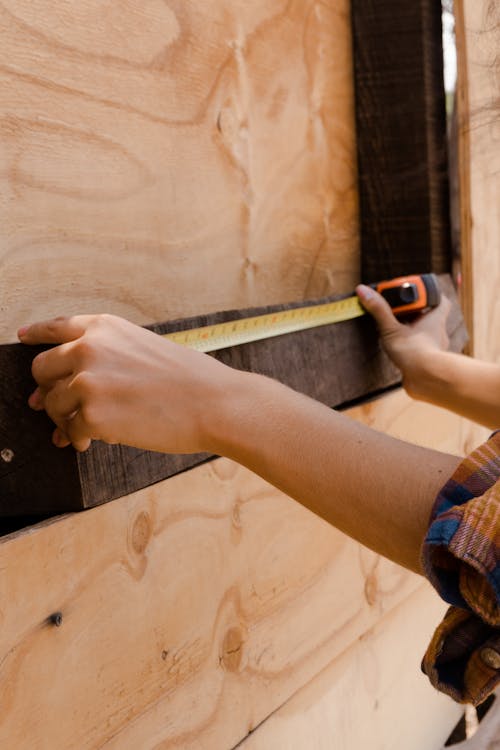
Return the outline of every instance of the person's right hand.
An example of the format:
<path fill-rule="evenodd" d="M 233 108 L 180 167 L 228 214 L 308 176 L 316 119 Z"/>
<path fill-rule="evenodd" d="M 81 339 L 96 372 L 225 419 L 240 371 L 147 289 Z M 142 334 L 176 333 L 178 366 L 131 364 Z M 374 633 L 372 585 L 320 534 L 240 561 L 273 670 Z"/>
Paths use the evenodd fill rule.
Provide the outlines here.
<path fill-rule="evenodd" d="M 374 318 L 378 327 L 383 347 L 390 358 L 402 373 L 404 386 L 409 395 L 417 399 L 420 395 L 420 384 L 425 375 L 426 361 L 437 351 L 448 349 L 449 343 L 446 327 L 446 321 L 452 305 L 447 297 L 443 297 L 438 307 L 422 314 L 409 323 L 402 323 L 397 320 L 386 300 L 372 288 L 364 285 L 360 285 L 355 289 L 363 306 Z"/>

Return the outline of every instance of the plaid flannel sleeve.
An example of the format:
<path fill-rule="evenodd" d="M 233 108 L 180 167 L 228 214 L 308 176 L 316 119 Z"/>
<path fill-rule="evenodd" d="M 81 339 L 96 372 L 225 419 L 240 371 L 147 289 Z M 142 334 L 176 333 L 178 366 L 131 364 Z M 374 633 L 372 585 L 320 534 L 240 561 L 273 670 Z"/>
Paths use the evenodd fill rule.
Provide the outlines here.
<path fill-rule="evenodd" d="M 433 508 L 430 525 L 422 549 L 422 564 L 428 578 L 443 599 L 451 605 L 430 643 L 422 663 L 422 668 L 434 686 L 458 701 L 479 705 L 500 682 L 500 432 L 497 432 L 462 462 L 438 495 Z"/>

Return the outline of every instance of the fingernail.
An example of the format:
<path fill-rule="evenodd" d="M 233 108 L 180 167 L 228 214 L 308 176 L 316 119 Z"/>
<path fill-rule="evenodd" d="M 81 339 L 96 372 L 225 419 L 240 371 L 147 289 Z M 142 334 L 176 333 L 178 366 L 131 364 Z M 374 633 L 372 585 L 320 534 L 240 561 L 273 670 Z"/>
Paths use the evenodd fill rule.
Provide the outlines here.
<path fill-rule="evenodd" d="M 374 297 L 374 293 L 372 289 L 365 285 L 361 284 L 357 286 L 356 291 L 360 297 L 364 300 L 368 300 L 373 298 Z"/>
<path fill-rule="evenodd" d="M 35 390 L 30 396 L 28 400 L 28 403 L 31 408 L 36 409 L 41 407 L 42 405 L 42 400 L 40 394 L 38 390 Z"/>
<path fill-rule="evenodd" d="M 19 338 L 22 338 L 28 331 L 30 327 L 29 325 L 22 326 L 24 327 L 19 328 L 17 334 Z"/>

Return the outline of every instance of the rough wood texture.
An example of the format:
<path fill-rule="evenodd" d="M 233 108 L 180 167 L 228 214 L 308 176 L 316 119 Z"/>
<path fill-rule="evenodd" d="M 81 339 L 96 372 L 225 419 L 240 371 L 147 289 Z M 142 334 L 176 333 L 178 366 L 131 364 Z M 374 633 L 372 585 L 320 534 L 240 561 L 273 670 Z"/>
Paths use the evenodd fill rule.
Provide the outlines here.
<path fill-rule="evenodd" d="M 446 138 L 446 123 L 441 32 L 441 4 L 432 0 L 418 0 L 404 4 L 397 0 L 352 0 L 360 209 L 362 276 L 366 282 L 412 273 L 449 271 L 451 267 L 450 231 L 448 213 Z"/>
<path fill-rule="evenodd" d="M 443 695 L 438 695 L 420 671 L 420 661 L 436 622 L 442 617 L 446 608 L 429 586 L 424 584 L 415 591 L 291 698 L 239 745 L 240 750 L 268 750 L 272 748 L 291 750 L 357 750 L 363 748 L 374 750 L 439 750 L 463 710 Z"/>
<path fill-rule="evenodd" d="M 359 279 L 356 170 L 349 1 L 284 0 L 247 2 L 243 0 L 157 0 L 106 2 L 95 0 L 3 0 L 0 4 L 0 154 L 0 342 L 14 341 L 17 326 L 47 315 L 102 311 L 120 314 L 141 324 L 226 309 L 265 305 L 350 291 Z"/>
<path fill-rule="evenodd" d="M 461 217 L 461 238 L 465 309 L 472 338 L 473 355 L 483 359 L 500 362 L 500 342 L 498 334 L 500 317 L 500 253 L 498 247 L 500 232 L 500 133 L 498 67 L 498 51 L 500 43 L 500 11 L 497 3 L 486 0 L 456 0 L 455 5 L 458 60 L 458 87 L 457 96 L 460 158 L 459 162 Z"/>
<path fill-rule="evenodd" d="M 228 750 L 345 649 L 383 615 L 419 585 L 419 579 L 358 546 L 253 475 L 223 458 L 99 508 L 52 521 L 0 539 L 0 593 L 2 626 L 0 630 L 0 746 L 28 750 L 62 746 L 67 750 L 128 750 L 181 747 L 185 750 Z M 470 447 L 469 425 L 458 417 L 412 402 L 400 390 L 378 402 L 361 406 L 351 413 L 381 430 L 459 453 Z M 48 619 L 52 613 L 62 612 L 62 624 L 57 628 Z M 350 725 L 339 734 L 347 745 Z"/>
<path fill-rule="evenodd" d="M 147 486 L 207 460 L 207 455 L 166 455 L 119 446 L 108 446 L 95 442 L 89 451 L 79 454 L 71 448 L 61 451 L 50 444 L 51 422 L 45 415 L 33 412 L 27 405 L 27 398 L 34 386 L 30 374 L 31 349 L 20 345 L 4 345 L 0 350 L 0 463 L 0 517 L 30 514 L 47 515 L 90 507 Z M 373 321 L 366 317 L 232 348 L 216 353 L 217 358 L 234 367 L 271 376 L 333 408 L 399 382 L 400 374 L 381 350 Z M 263 312 L 255 310 L 221 313 L 155 326 L 154 330 L 161 333 L 225 321 Z M 460 352 L 467 340 L 461 315 L 450 278 L 441 277 L 442 290 L 456 302 L 447 324 L 453 348 Z M 265 308 L 265 313 L 284 307 Z"/>

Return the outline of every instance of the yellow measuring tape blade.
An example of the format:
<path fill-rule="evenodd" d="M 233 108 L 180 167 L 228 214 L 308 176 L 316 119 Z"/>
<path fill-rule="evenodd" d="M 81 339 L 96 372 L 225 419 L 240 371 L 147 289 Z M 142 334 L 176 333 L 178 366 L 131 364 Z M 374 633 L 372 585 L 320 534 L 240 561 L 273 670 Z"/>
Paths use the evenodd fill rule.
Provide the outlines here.
<path fill-rule="evenodd" d="M 270 313 L 172 333 L 164 334 L 164 338 L 202 352 L 210 352 L 242 344 L 343 321 L 362 316 L 365 312 L 356 296 L 341 300 Z"/>

